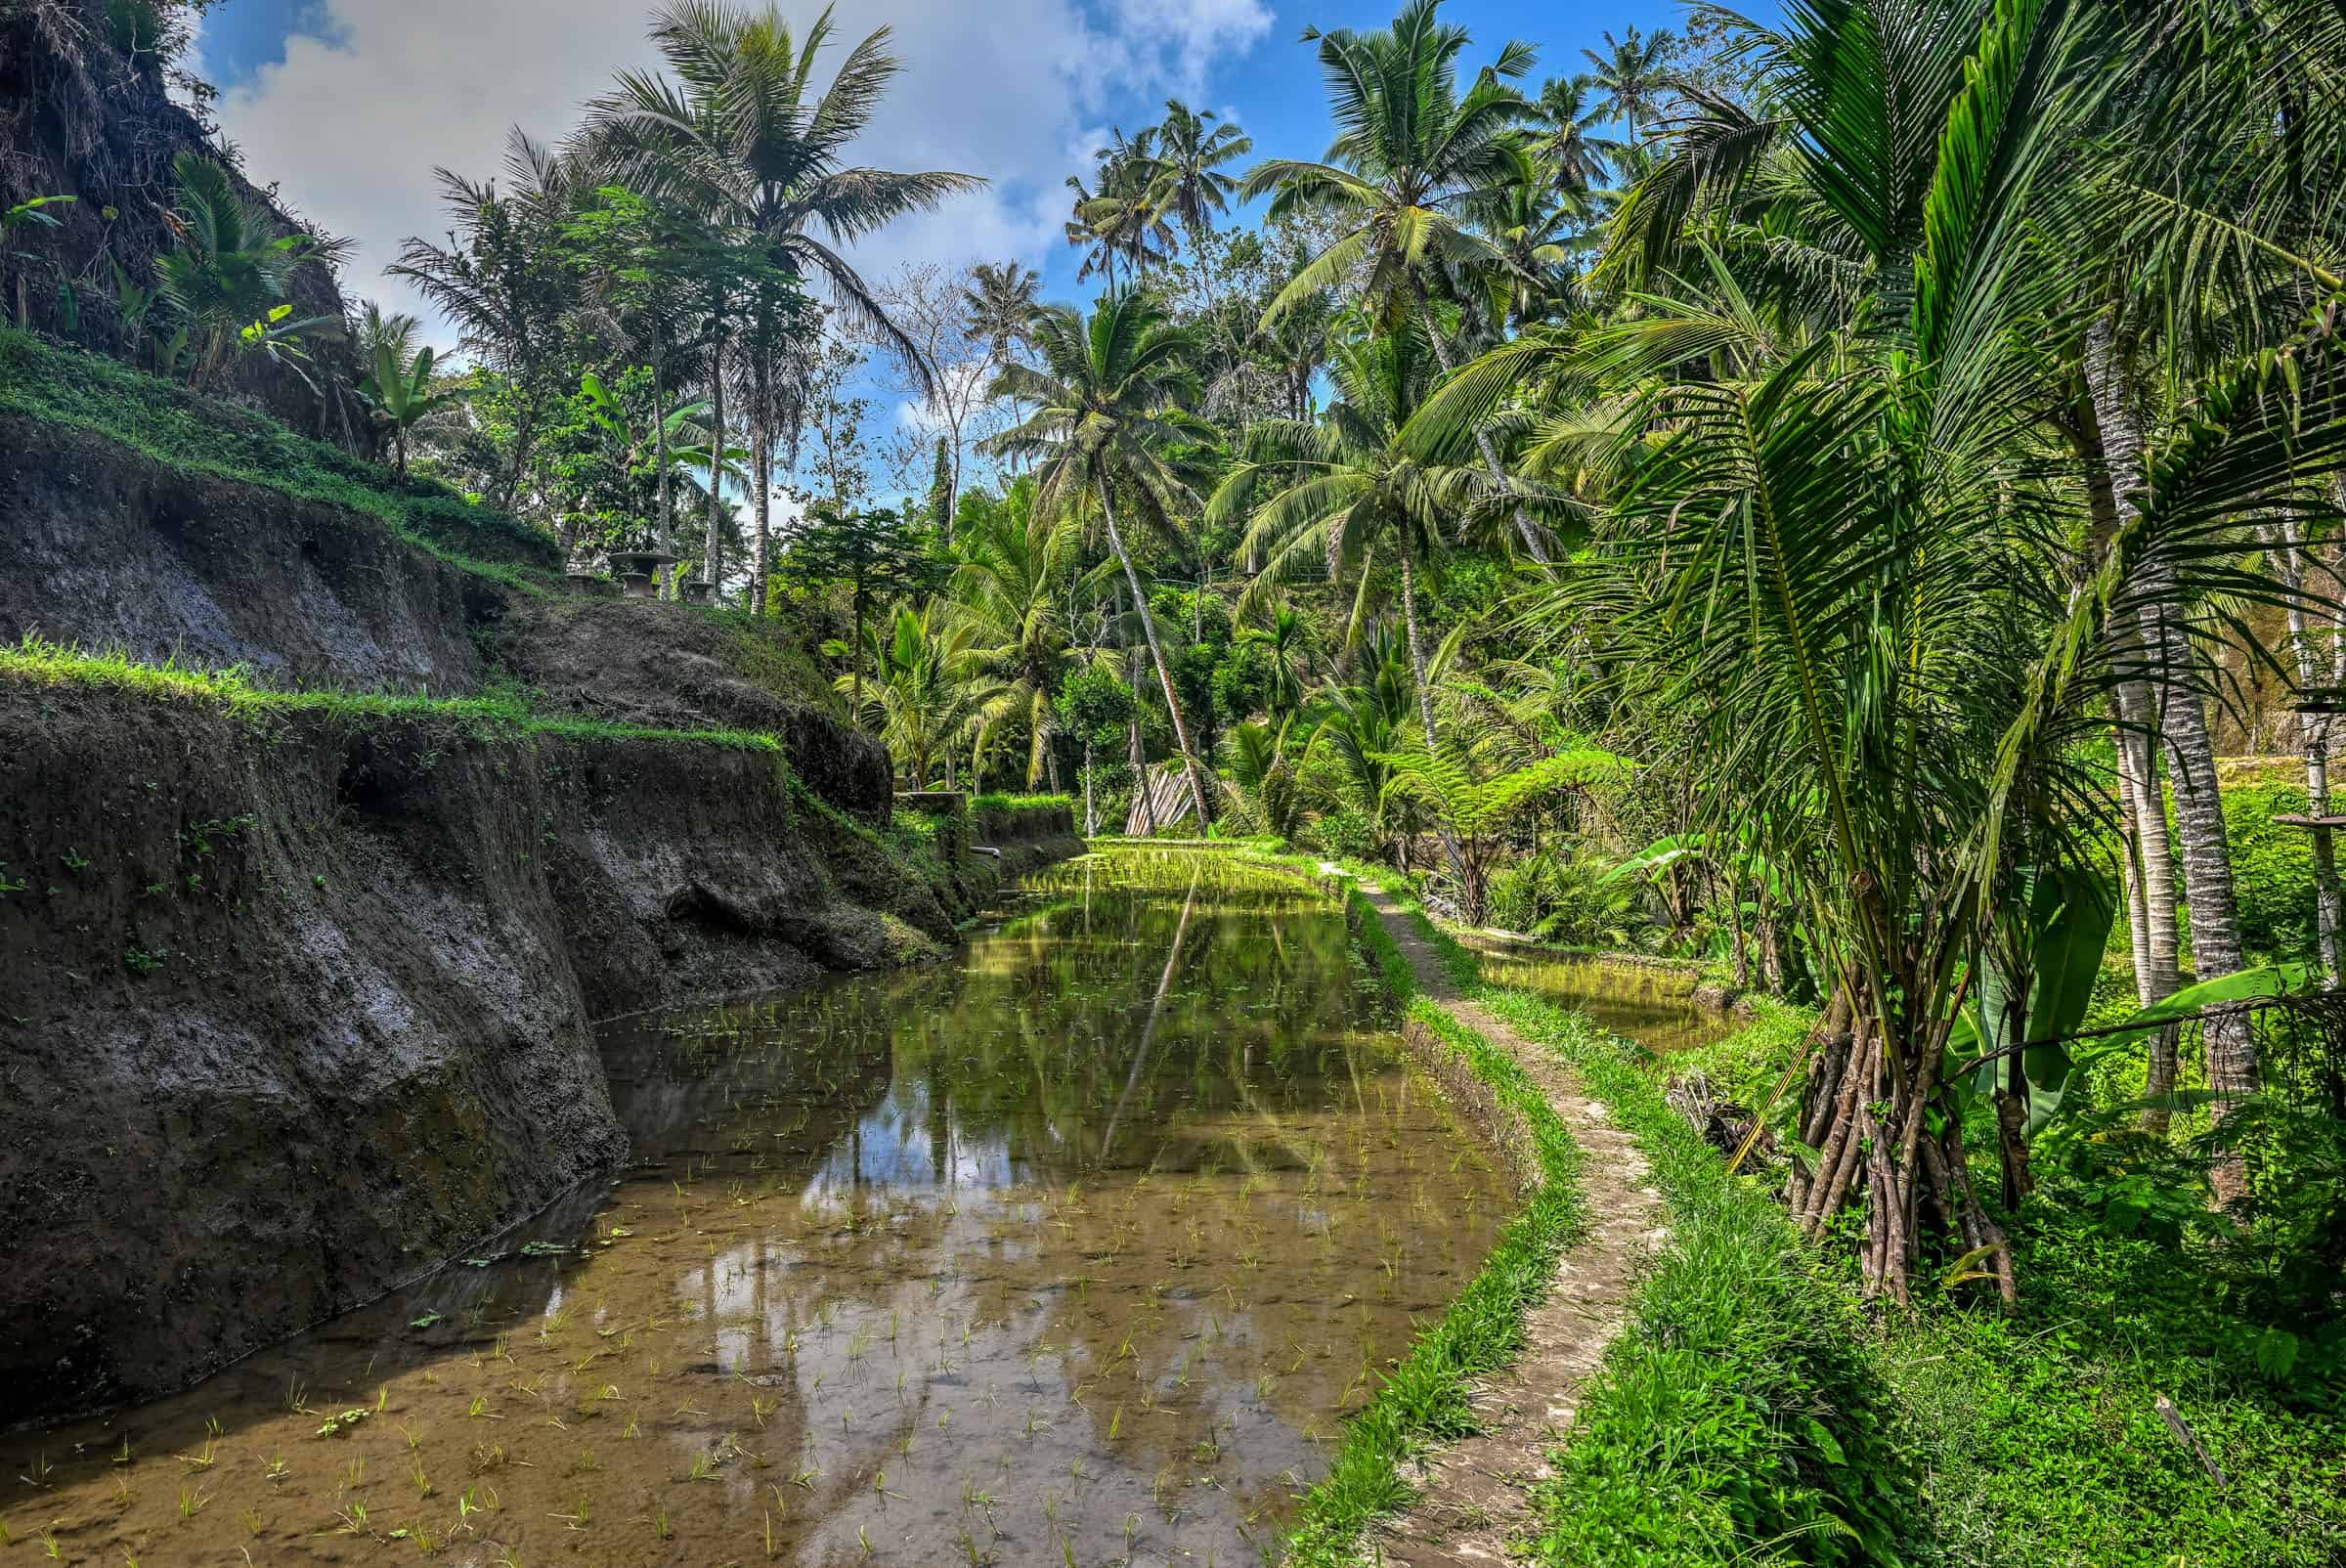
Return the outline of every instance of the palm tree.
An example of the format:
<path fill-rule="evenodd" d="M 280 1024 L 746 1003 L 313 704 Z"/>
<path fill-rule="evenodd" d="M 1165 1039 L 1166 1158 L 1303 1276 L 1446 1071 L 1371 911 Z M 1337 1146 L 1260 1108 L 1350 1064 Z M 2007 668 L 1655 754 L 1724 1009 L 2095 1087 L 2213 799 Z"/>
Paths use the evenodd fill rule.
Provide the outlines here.
<path fill-rule="evenodd" d="M 973 266 L 964 298 L 965 320 L 972 336 L 985 340 L 995 367 L 1009 363 L 1014 350 L 1029 341 L 1028 325 L 1039 303 L 1040 276 L 1036 271 L 1014 260 L 1000 264 L 982 263 Z"/>
<path fill-rule="evenodd" d="M 1024 719 L 1030 745 L 1024 781 L 1030 787 L 1047 774 L 1054 793 L 1062 789 L 1057 755 L 1050 742 L 1058 729 L 1053 702 L 1074 637 L 1065 613 L 1072 580 L 1078 577 L 1080 531 L 1071 513 L 1050 513 L 1031 503 L 1023 509 L 1011 504 L 988 509 L 977 528 L 956 544 L 962 559 L 952 579 L 951 614 L 972 632 L 967 667 L 996 683 L 994 692 L 978 716 L 975 743 L 980 748 L 994 729 L 1007 720 Z"/>
<path fill-rule="evenodd" d="M 1311 623 L 1302 610 L 1284 601 L 1272 606 L 1264 625 L 1239 627 L 1235 640 L 1262 648 L 1269 675 L 1268 711 L 1276 718 L 1289 718 L 1301 705 L 1312 671 L 1314 637 Z"/>
<path fill-rule="evenodd" d="M 1535 131 L 1530 149 L 1554 188 L 1560 192 L 1588 192 L 1607 176 L 1609 161 L 1620 153 L 1620 144 L 1590 133 L 1604 120 L 1604 111 L 1586 107 L 1591 81 L 1585 75 L 1552 78 L 1544 83 L 1530 119 Z"/>
<path fill-rule="evenodd" d="M 926 789 L 933 764 L 943 760 L 950 778 L 954 750 L 993 692 L 990 683 L 972 678 L 966 660 L 973 637 L 968 628 L 951 625 L 940 604 L 934 601 L 921 608 L 900 605 L 892 619 L 869 628 L 857 672 L 868 662 L 872 676 L 839 675 L 834 686 L 844 694 L 855 689 L 864 710 L 856 717 L 876 728 L 917 789 Z M 833 643 L 825 651 L 837 655 L 845 645 Z"/>
<path fill-rule="evenodd" d="M 1065 183 L 1074 196 L 1064 236 L 1071 246 L 1090 250 L 1078 274 L 1079 281 L 1099 274 L 1111 291 L 1116 285 L 1116 259 L 1124 259 L 1136 285 L 1151 265 L 1169 262 L 1175 240 L 1164 203 L 1152 186 L 1155 129 L 1151 126 L 1128 141 L 1120 130 L 1113 132 L 1110 144 L 1096 153 L 1095 186 L 1088 188 L 1079 177 L 1069 176 Z"/>
<path fill-rule="evenodd" d="M 513 509 L 539 436 L 539 411 L 558 389 L 557 378 L 568 367 L 563 340 L 563 321 L 575 298 L 567 270 L 545 264 L 554 234 L 569 213 L 585 178 L 575 163 L 515 130 L 509 136 L 504 162 L 505 191 L 494 180 L 476 183 L 442 167 L 435 170 L 451 225 L 445 246 L 410 236 L 387 275 L 409 282 L 456 327 L 458 345 L 479 365 L 510 380 L 518 392 L 511 451 L 492 497 L 500 509 Z"/>
<path fill-rule="evenodd" d="M 1239 182 L 1221 167 L 1252 152 L 1253 141 L 1233 123 L 1211 124 L 1217 118 L 1212 112 L 1196 113 L 1176 98 L 1166 102 L 1167 117 L 1156 130 L 1155 149 L 1149 158 L 1150 197 L 1156 207 L 1178 219 L 1195 240 L 1227 206 Z"/>
<path fill-rule="evenodd" d="M 1519 178 L 1519 128 L 1531 108 L 1507 80 L 1523 75 L 1533 64 L 1530 46 L 1510 42 L 1461 96 L 1456 87 L 1457 59 L 1469 40 L 1466 29 L 1438 21 L 1439 0 L 1411 0 L 1389 28 L 1369 33 L 1306 30 L 1317 41 L 1336 123 L 1343 128 L 1322 162 L 1274 159 L 1251 170 L 1240 190 L 1247 199 L 1274 193 L 1269 219 L 1310 212 L 1333 214 L 1345 225 L 1336 238 L 1300 269 L 1264 313 L 1266 331 L 1287 311 L 1360 274 L 1363 304 L 1388 331 L 1413 310 L 1446 372 L 1456 364 L 1428 282 L 1505 264 L 1499 248 L 1468 226 L 1469 210 Z M 1477 439 L 1489 482 L 1502 496 L 1511 490 L 1490 435 L 1478 430 Z M 1515 526 L 1524 545 L 1538 559 L 1546 553 L 1528 516 L 1518 507 Z"/>
<path fill-rule="evenodd" d="M 711 226 L 739 233 L 775 276 L 794 282 L 820 280 L 850 326 L 891 349 L 924 375 L 924 359 L 839 249 L 908 214 L 927 211 L 985 181 L 953 172 L 898 173 L 853 165 L 848 158 L 901 65 L 888 50 L 890 28 L 878 28 L 849 49 L 826 88 L 814 81 L 818 59 L 833 38 L 832 11 L 827 7 L 800 39 L 774 5 L 753 10 L 717 0 L 670 0 L 655 14 L 650 35 L 674 78 L 630 71 L 590 106 L 586 144 L 598 162 L 649 194 L 659 194 L 702 214 Z M 777 386 L 777 366 L 791 347 L 783 324 L 792 306 L 782 292 L 763 286 L 751 290 L 749 322 L 738 342 L 750 362 L 750 415 L 757 475 L 752 602 L 761 605 L 770 556 L 770 476 L 775 443 L 792 406 Z"/>
<path fill-rule="evenodd" d="M 415 344 L 419 325 L 414 317 L 400 313 L 385 316 L 376 303 L 369 302 L 360 323 L 357 344 L 364 371 L 359 389 L 394 435 L 396 478 L 404 482 L 408 472 L 407 440 L 409 431 L 424 418 L 470 397 L 471 387 L 459 383 L 434 387 L 435 350 Z"/>
<path fill-rule="evenodd" d="M 1111 288 L 1089 319 L 1068 306 L 1047 306 L 1034 316 L 1032 333 L 1042 366 L 1008 365 L 994 382 L 993 396 L 1034 402 L 1035 414 L 985 442 L 986 450 L 1037 461 L 1035 510 L 1045 516 L 1071 514 L 1088 503 L 1097 505 L 1113 554 L 1122 568 L 1174 727 L 1200 825 L 1209 820 L 1202 773 L 1143 586 L 1117 516 L 1118 502 L 1131 502 L 1162 521 L 1195 500 L 1166 460 L 1165 448 L 1190 433 L 1179 404 L 1195 393 L 1194 337 L 1171 323 L 1161 306 L 1142 290 Z"/>
<path fill-rule="evenodd" d="M 1673 85 L 1670 64 L 1678 44 L 1675 36 L 1669 28 L 1658 28 L 1649 38 L 1632 24 L 1624 39 L 1617 39 L 1609 28 L 1602 33 L 1604 52 L 1582 50 L 1592 68 L 1586 78 L 1586 85 L 1606 95 L 1593 111 L 1602 120 L 1620 120 L 1627 125 L 1632 143 L 1641 139 L 1643 127 L 1650 122 Z"/>
<path fill-rule="evenodd" d="M 1796 878 L 1815 905 L 1809 935 L 1853 1020 L 1849 1051 L 1819 1064 L 1803 1122 L 1819 1159 L 1795 1181 L 1796 1213 L 1813 1237 L 1855 1196 L 1865 1208 L 1865 1284 L 1902 1301 L 1936 1237 L 2014 1291 L 2004 1236 L 1972 1191 L 1961 1122 L 1977 1074 L 1941 1075 L 1998 1040 L 1993 1092 L 2023 1122 L 2067 1076 L 2060 1046 L 2083 999 L 2037 996 L 2013 959 L 2061 943 L 2097 962 L 2107 934 L 2097 823 L 2107 782 L 2090 756 L 2110 694 L 2144 668 L 2111 647 L 2112 629 L 2173 616 L 2210 592 L 2274 595 L 2237 564 L 2247 516 L 2310 511 L 2346 450 L 2346 371 L 2328 316 L 2195 379 L 2181 399 L 2195 418 L 2157 456 L 2102 433 L 2128 502 L 2098 520 L 2087 469 L 2025 435 L 2075 404 L 2078 363 L 2042 347 L 2094 338 L 2074 310 L 2079 264 L 2040 238 L 2092 234 L 2095 194 L 2077 173 L 2107 57 L 2086 47 L 2079 12 L 1999 6 L 1969 40 L 1929 24 L 1917 0 L 1861 33 L 1801 12 L 1769 42 L 1770 89 L 1784 123 L 1736 127 L 1737 159 L 1699 177 L 1716 213 L 1738 199 L 1742 171 L 1765 158 L 1776 211 L 1794 213 L 1784 246 L 1859 273 L 1883 309 L 1841 311 L 1800 267 L 1774 273 L 1773 305 L 1746 312 L 1731 277 L 1703 282 L 1722 308 L 1490 358 L 1547 362 L 1559 386 L 1578 381 L 1604 500 L 1592 542 L 1551 606 L 1611 627 L 1621 667 L 1668 673 L 1676 707 L 1704 741 L 1716 828 L 1752 828 L 1758 852 Z M 2146 633 L 2152 667 L 2191 679 Z M 2089 362 L 2083 379 L 2123 382 Z"/>
<path fill-rule="evenodd" d="M 1438 741 L 1431 683 L 1419 622 L 1416 574 L 1444 553 L 1443 519 L 1456 509 L 1457 477 L 1422 466 L 1399 448 L 1398 434 L 1422 396 L 1432 370 L 1423 335 L 1408 324 L 1385 336 L 1357 335 L 1334 356 L 1333 373 L 1339 395 L 1319 422 L 1262 421 L 1246 431 L 1241 457 L 1216 492 L 1206 513 L 1208 523 L 1235 521 L 1261 485 L 1278 487 L 1253 509 L 1238 553 L 1255 577 L 1238 601 L 1241 616 L 1257 612 L 1282 583 L 1323 573 L 1339 586 L 1357 577 L 1355 630 L 1367 605 L 1368 569 L 1381 549 L 1396 563 L 1400 574 L 1404 621 L 1426 746 Z"/>
<path fill-rule="evenodd" d="M 173 160 L 173 178 L 179 189 L 177 203 L 162 214 L 175 247 L 156 259 L 157 298 L 187 326 L 195 352 L 192 384 L 199 389 L 209 382 L 255 323 L 270 322 L 272 336 L 290 336 L 328 320 L 321 316 L 286 322 L 282 313 L 295 274 L 306 265 L 330 265 L 348 249 L 346 241 L 322 243 L 311 236 L 279 234 L 276 218 L 263 202 L 240 192 L 225 166 L 195 152 L 183 152 Z"/>

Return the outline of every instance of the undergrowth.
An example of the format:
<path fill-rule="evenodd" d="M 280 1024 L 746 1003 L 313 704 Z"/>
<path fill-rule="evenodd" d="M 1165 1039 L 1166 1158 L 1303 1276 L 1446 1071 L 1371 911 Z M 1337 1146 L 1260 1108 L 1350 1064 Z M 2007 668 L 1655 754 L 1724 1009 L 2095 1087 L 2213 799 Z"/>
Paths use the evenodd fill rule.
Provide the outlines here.
<path fill-rule="evenodd" d="M 468 500 L 437 482 L 414 478 L 399 484 L 385 468 L 302 436 L 263 414 L 195 393 L 109 359 L 46 342 L 30 334 L 0 327 L 0 411 L 96 432 L 179 472 L 206 474 L 365 513 L 381 521 L 406 542 L 461 570 L 530 593 L 543 593 L 562 560 L 554 542 L 527 523 Z"/>
<path fill-rule="evenodd" d="M 1536 1502 L 1542 1526 L 1534 1554 L 1548 1565 L 1933 1563 L 1950 1568 L 2318 1568 L 2346 1560 L 2346 1442 L 2331 1412 L 2293 1407 L 2286 1380 L 2264 1379 L 2222 1344 L 2209 1308 L 2150 1236 L 2115 1234 L 2052 1177 L 2014 1229 L 2023 1295 L 2015 1315 L 1934 1297 L 1908 1314 L 1876 1317 L 1836 1250 L 1803 1247 L 1760 1180 L 1727 1174 L 1723 1157 L 1665 1102 L 1654 1060 L 1542 997 L 1480 983 L 1473 954 L 1423 916 L 1405 882 L 1378 867 L 1346 868 L 1403 900 L 1462 990 L 1525 1036 L 1554 1049 L 1637 1138 L 1673 1214 L 1673 1240 L 1646 1278 Z M 1673 1070 L 1699 1069 L 1747 1104 L 1772 1093 L 1812 1020 L 1805 1009 L 1764 1003 L 1743 1030 L 1671 1062 Z M 2210 1476 L 2158 1412 L 2160 1395 L 2172 1401 L 2225 1476 Z"/>

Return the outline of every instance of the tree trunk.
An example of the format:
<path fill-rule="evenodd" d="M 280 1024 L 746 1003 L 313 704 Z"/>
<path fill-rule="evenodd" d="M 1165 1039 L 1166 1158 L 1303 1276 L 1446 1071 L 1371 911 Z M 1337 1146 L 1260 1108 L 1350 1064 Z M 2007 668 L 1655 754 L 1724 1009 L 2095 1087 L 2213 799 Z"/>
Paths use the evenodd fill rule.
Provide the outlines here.
<path fill-rule="evenodd" d="M 1429 758 L 1437 749 L 1437 732 L 1431 697 L 1429 669 L 1422 647 L 1415 604 L 1413 570 L 1410 551 L 1405 543 L 1399 551 L 1401 568 L 1406 630 L 1422 724 Z M 1451 825 L 1436 818 L 1436 828 L 1454 876 L 1458 880 L 1462 896 L 1472 900 L 1474 893 L 1468 866 Z M 1481 925 L 1480 916 L 1470 916 L 1468 924 Z"/>
<path fill-rule="evenodd" d="M 711 489 L 703 579 L 714 590 L 721 579 L 722 520 L 724 513 L 722 494 L 726 445 L 725 434 L 724 382 L 722 356 L 723 342 L 720 332 L 714 348 L 712 382 Z"/>
<path fill-rule="evenodd" d="M 757 351 L 753 363 L 752 455 L 755 498 L 754 546 L 749 601 L 754 614 L 763 615 L 767 606 L 770 540 L 769 525 L 770 514 L 771 442 L 769 399 L 770 391 L 770 366 L 763 352 Z"/>
<path fill-rule="evenodd" d="M 1094 744 L 1088 734 L 1085 740 L 1083 770 L 1085 815 L 1085 835 L 1087 839 L 1098 837 L 1098 824 L 1094 786 Z"/>
<path fill-rule="evenodd" d="M 1446 377 L 1456 370 L 1455 356 L 1443 332 L 1422 281 L 1412 277 L 1412 282 L 1431 344 Z M 1512 491 L 1497 453 L 1496 446 L 1487 432 L 1478 427 L 1475 437 L 1478 450 L 1489 477 L 1502 494 Z M 1549 556 L 1519 501 L 1513 508 L 1513 522 L 1527 550 L 1536 562 L 1545 565 Z"/>
<path fill-rule="evenodd" d="M 2171 765 L 2186 890 L 2191 913 L 2194 979 L 2203 981 L 2237 972 L 2242 964 L 2234 882 L 2206 709 L 2189 675 L 2190 648 L 2174 615 L 2175 585 L 2169 568 L 2154 564 L 2146 568 L 2143 627 L 2161 712 L 2159 727 Z M 2144 438 L 2127 393 L 2109 318 L 2105 314 L 2087 329 L 2085 370 L 2121 520 L 2131 520 L 2138 508 L 2134 498 L 2147 484 Z M 2254 1032 L 2244 1010 L 2227 1008 L 2210 1015 L 2204 1031 L 2208 1084 L 2216 1097 L 2214 1117 L 2220 1126 L 2260 1084 Z M 2237 1149 L 2224 1156 L 2211 1174 L 2217 1198 L 2230 1207 L 2245 1194 L 2244 1164 Z"/>
<path fill-rule="evenodd" d="M 2285 611 L 2300 689 L 2310 690 L 2324 684 L 2303 603 L 2295 596 L 2303 590 L 2304 564 L 2295 517 L 2286 517 L 2266 529 L 2278 576 L 2291 596 Z M 2346 903 L 2346 891 L 2341 890 L 2330 828 L 2318 824 L 2311 831 L 2317 896 L 2318 938 L 2324 989 L 2335 989 L 2346 967 L 2341 958 L 2341 906 Z M 2327 757 L 2330 717 L 2326 714 L 2301 713 L 2300 729 L 2308 779 L 2308 815 L 2320 824 L 2329 813 Z"/>
<path fill-rule="evenodd" d="M 672 505 L 668 436 L 665 414 L 665 392 L 662 367 L 656 355 L 653 367 L 653 414 L 657 470 L 658 547 L 665 553 L 674 553 L 673 522 Z"/>
<path fill-rule="evenodd" d="M 2155 740 L 2157 716 L 2150 685 L 2137 673 L 2144 662 L 2140 622 L 2120 617 L 2105 630 L 2120 678 L 2115 686 L 2113 737 L 2126 853 L 2121 863 L 2127 889 L 2132 955 L 2139 1002 L 2147 1007 L 2174 993 L 2181 983 L 2176 872 Z M 2120 525 L 2114 476 L 2094 404 L 2090 399 L 2080 411 L 2072 435 L 2084 469 L 2087 499 L 2097 544 L 2107 544 Z M 2164 1102 L 2176 1085 L 2179 1030 L 2171 1025 L 2151 1037 L 2147 1066 L 2145 1130 L 2163 1138 L 2171 1118 Z"/>
<path fill-rule="evenodd" d="M 1113 514 L 1108 483 L 1103 478 L 1097 482 L 1109 541 L 1132 589 L 1143 630 L 1157 674 L 1188 772 L 1188 780 L 1197 817 L 1197 829 L 1201 838 L 1210 820 L 1200 774 L 1202 768 L 1193 750 L 1183 713 L 1141 584 Z"/>

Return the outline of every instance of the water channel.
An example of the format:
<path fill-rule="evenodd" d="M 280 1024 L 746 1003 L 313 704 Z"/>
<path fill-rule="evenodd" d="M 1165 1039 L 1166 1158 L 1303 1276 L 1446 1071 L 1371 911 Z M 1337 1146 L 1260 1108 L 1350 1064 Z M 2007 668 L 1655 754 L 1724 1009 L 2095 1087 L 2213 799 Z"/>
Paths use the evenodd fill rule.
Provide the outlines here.
<path fill-rule="evenodd" d="M 634 1154 L 628 1170 L 417 1284 L 153 1405 L 4 1440 L 11 1480 L 0 1516 L 22 1556 L 89 1564 L 400 1562 L 418 1556 L 469 1564 L 1235 1564 L 1265 1559 L 1383 1369 L 1472 1277 L 1515 1203 L 1506 1181 L 1395 1043 L 1389 1012 L 1335 905 L 1302 883 L 1206 855 L 1094 855 L 1031 878 L 1020 905 L 942 967 L 835 980 L 804 991 L 614 1023 L 601 1046 Z"/>

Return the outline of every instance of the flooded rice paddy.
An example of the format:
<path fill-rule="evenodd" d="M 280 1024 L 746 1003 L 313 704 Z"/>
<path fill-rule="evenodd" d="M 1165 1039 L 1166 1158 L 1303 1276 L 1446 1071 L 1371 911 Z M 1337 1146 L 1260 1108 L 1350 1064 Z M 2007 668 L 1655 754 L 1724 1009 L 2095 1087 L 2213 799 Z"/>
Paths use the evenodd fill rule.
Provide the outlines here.
<path fill-rule="evenodd" d="M 1472 1277 L 1513 1204 L 1507 1187 L 1427 1083 L 1404 1066 L 1339 911 L 1301 884 L 1200 855 L 1088 857 L 1032 880 L 1023 911 L 970 943 L 952 966 L 839 980 L 771 999 L 622 1022 L 603 1047 L 634 1160 L 621 1176 L 408 1288 L 152 1406 L 5 1440 L 9 1492 L 0 1513 L 20 1557 L 90 1564 L 402 1562 L 420 1557 L 466 1564 L 1234 1564 L 1263 1559 L 1388 1362 Z"/>
<path fill-rule="evenodd" d="M 1603 1028 L 1664 1055 L 1715 1042 L 1734 1031 L 1735 1022 L 1720 1012 L 1695 1002 L 1696 974 L 1689 968 L 1623 962 L 1483 936 L 1466 937 L 1481 959 L 1485 977 L 1496 983 L 1530 991 L 1583 1014 Z"/>

